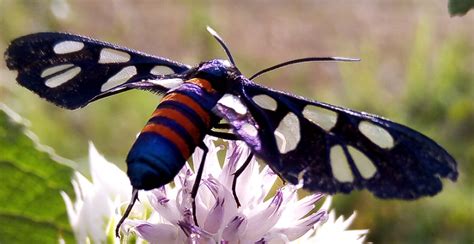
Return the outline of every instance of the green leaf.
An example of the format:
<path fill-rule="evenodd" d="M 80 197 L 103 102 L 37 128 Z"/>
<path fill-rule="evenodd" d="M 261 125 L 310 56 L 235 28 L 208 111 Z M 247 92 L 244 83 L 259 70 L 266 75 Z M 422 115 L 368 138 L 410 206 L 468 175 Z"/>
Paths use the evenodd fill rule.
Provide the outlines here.
<path fill-rule="evenodd" d="M 48 148 L 37 143 L 34 135 L 26 129 L 25 124 L 19 116 L 15 114 L 4 105 L 0 103 L 0 227 L 0 243 L 57 243 L 60 236 L 69 243 L 74 243 L 72 231 L 68 222 L 65 205 L 60 195 L 60 191 L 64 191 L 72 196 L 73 190 L 71 184 L 72 168 L 58 161 L 68 161 L 47 151 Z"/>
<path fill-rule="evenodd" d="M 459 15 L 461 16 L 466 14 L 470 9 L 474 8 L 474 0 L 449 0 L 448 6 L 449 12 L 451 16 Z"/>

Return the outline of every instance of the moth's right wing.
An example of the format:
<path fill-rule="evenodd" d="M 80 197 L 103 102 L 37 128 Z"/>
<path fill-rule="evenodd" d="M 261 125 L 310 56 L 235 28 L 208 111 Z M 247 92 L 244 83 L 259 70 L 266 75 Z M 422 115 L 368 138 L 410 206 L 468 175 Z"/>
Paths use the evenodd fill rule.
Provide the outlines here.
<path fill-rule="evenodd" d="M 458 175 L 456 162 L 450 154 L 431 139 L 405 126 L 374 115 L 339 107 L 274 90 L 244 80 L 240 88 L 231 91 L 235 94 L 225 94 L 213 110 L 217 115 L 227 120 L 231 125 L 234 133 L 248 145 L 256 155 L 265 161 L 272 169 L 286 180 L 293 184 L 302 183 L 304 188 L 314 192 L 335 193 L 347 193 L 357 189 L 367 189 L 380 198 L 416 199 L 423 196 L 432 196 L 442 190 L 442 177 L 455 181 Z"/>

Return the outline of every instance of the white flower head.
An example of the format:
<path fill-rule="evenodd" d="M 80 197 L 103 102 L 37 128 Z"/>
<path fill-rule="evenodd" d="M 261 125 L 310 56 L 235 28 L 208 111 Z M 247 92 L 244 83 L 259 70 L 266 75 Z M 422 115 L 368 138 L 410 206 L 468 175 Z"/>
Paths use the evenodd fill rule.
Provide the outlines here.
<path fill-rule="evenodd" d="M 128 179 L 125 173 L 116 166 L 108 161 L 101 155 L 97 151 L 91 142 L 89 148 L 89 159 L 92 182 L 81 174 L 76 172 L 72 183 L 77 200 L 73 204 L 70 197 L 66 193 L 61 192 L 67 208 L 68 217 L 78 243 L 84 243 L 88 240 L 94 243 L 100 243 L 105 241 L 107 236 L 106 229 L 109 228 L 118 204 L 127 201 L 130 197 L 131 187 Z"/>
<path fill-rule="evenodd" d="M 130 216 L 121 229 L 125 235 L 140 242 L 145 240 L 151 243 L 281 243 L 298 242 L 328 241 L 333 234 L 338 235 L 334 240 L 344 240 L 359 243 L 363 242 L 367 231 L 345 231 L 355 217 L 354 213 L 346 222 L 341 218 L 334 220 L 335 216 L 333 210 L 328 214 L 330 200 L 326 200 L 325 204 L 319 210 L 315 211 L 315 203 L 322 198 L 323 194 L 314 194 L 298 199 L 297 186 L 288 185 L 276 190 L 271 190 L 278 176 L 267 166 L 261 167 L 254 157 L 237 180 L 236 193 L 241 206 L 237 206 L 232 189 L 235 171 L 243 164 L 250 154 L 249 148 L 242 141 L 229 141 L 226 148 L 224 162 L 219 161 L 218 153 L 226 147 L 215 145 L 217 139 L 207 136 L 204 141 L 209 149 L 198 193 L 195 200 L 197 225 L 193 217 L 191 192 L 194 182 L 195 174 L 203 156 L 203 151 L 197 148 L 192 157 L 193 167 L 186 163 L 172 183 L 150 191 L 142 192 Z M 76 174 L 76 178 L 73 182 L 77 199 L 74 205 L 68 196 L 62 193 L 68 209 L 69 218 L 78 242 L 89 240 L 95 243 L 102 242 L 113 235 L 113 229 L 123 210 L 131 197 L 131 187 L 126 174 L 107 161 L 91 145 L 90 152 L 93 184 L 80 174 Z M 132 232 L 138 236 L 133 237 Z"/>

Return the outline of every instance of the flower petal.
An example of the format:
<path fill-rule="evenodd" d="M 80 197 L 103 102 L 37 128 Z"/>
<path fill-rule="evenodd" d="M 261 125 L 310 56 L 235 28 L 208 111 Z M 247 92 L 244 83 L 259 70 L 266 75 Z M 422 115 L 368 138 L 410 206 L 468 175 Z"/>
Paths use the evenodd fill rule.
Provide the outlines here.
<path fill-rule="evenodd" d="M 342 216 L 336 220 L 334 211 L 330 211 L 327 221 L 323 224 L 318 226 L 315 231 L 311 236 L 307 237 L 307 241 L 311 243 L 359 243 L 363 243 L 368 232 L 368 230 L 345 230 L 355 217 L 355 213 L 345 221 Z"/>
<path fill-rule="evenodd" d="M 108 216 L 112 216 L 114 208 L 113 202 L 100 190 L 95 187 L 91 192 L 86 193 L 84 200 L 84 204 L 80 210 L 78 210 L 79 214 L 76 229 L 80 236 L 89 236 L 93 243 L 99 243 L 105 241 L 106 237 L 105 233 L 105 229 L 108 220 Z"/>
<path fill-rule="evenodd" d="M 257 202 L 263 202 L 265 198 L 269 193 L 278 177 L 276 173 L 273 172 L 268 165 L 266 165 L 259 174 L 258 179 L 262 179 L 261 180 L 258 185 L 260 186 L 258 196 L 255 200 Z"/>
<path fill-rule="evenodd" d="M 228 242 L 229 243 L 238 243 L 239 239 L 244 231 L 247 229 L 248 223 L 247 219 L 243 216 L 235 216 L 227 225 L 224 229 L 222 235 L 222 239 Z"/>
<path fill-rule="evenodd" d="M 318 212 L 313 214 L 307 217 L 298 223 L 294 223 L 293 225 L 288 225 L 288 227 L 274 230 L 275 232 L 279 232 L 287 236 L 287 238 L 291 241 L 298 239 L 311 229 L 313 228 L 314 224 L 318 222 L 326 219 L 326 212 L 324 211 L 320 211 Z"/>
<path fill-rule="evenodd" d="M 226 223 L 237 214 L 237 206 L 232 194 L 229 190 L 216 179 L 212 177 L 208 177 L 210 178 L 204 180 L 204 183 L 207 187 L 212 193 L 215 199 L 215 201 L 206 218 L 204 226 L 205 230 L 211 233 L 217 233 L 217 230 L 223 227 L 223 223 Z"/>
<path fill-rule="evenodd" d="M 121 201 L 129 201 L 131 195 L 132 189 L 129 178 L 127 176 L 122 170 L 115 165 L 109 162 L 100 154 L 98 152 L 94 145 L 90 141 L 89 146 L 89 153 L 90 169 L 92 178 L 92 182 L 99 188 L 103 190 L 103 194 L 108 194 L 111 199 L 115 197 L 119 196 Z"/>
<path fill-rule="evenodd" d="M 215 146 L 214 142 L 218 139 L 209 135 L 204 138 L 204 143 L 208 148 L 208 152 L 206 156 L 205 166 L 203 170 L 203 176 L 213 175 L 218 176 L 221 171 L 221 166 L 220 166 L 217 153 L 224 148 L 221 146 Z M 202 160 L 203 154 L 205 153 L 198 146 L 192 156 L 194 172 L 197 172 Z"/>
<path fill-rule="evenodd" d="M 81 201 L 76 201 L 76 204 L 73 204 L 71 199 L 65 192 L 61 191 L 60 193 L 65 203 L 68 217 L 70 224 L 73 228 L 73 230 L 76 230 L 76 228 L 78 220 L 78 213 L 74 207 L 74 205 L 79 205 L 78 209 L 79 208 L 80 209 L 83 202 Z M 79 237 L 77 233 L 75 233 L 77 239 Z"/>
<path fill-rule="evenodd" d="M 199 244 L 203 243 L 204 244 L 206 243 L 213 244 L 217 242 L 212 238 L 212 235 L 201 228 L 192 224 L 191 224 L 179 221 L 178 224 L 187 236 L 187 243 L 199 243 Z"/>
<path fill-rule="evenodd" d="M 214 206 L 210 211 L 203 225 L 204 229 L 210 233 L 215 234 L 218 232 L 221 227 L 223 223 L 224 215 L 224 207 L 225 199 L 223 199 L 217 198 Z"/>
<path fill-rule="evenodd" d="M 178 243 L 178 230 L 175 225 L 165 224 L 152 224 L 144 222 L 143 223 L 136 225 L 134 229 L 139 235 L 142 238 L 152 243 Z"/>
<path fill-rule="evenodd" d="M 307 215 L 315 207 L 314 203 L 320 200 L 324 195 L 322 194 L 315 194 L 304 197 L 298 201 L 295 194 L 293 198 L 294 201 L 289 203 L 286 205 L 281 217 L 276 225 L 276 226 L 280 228 L 284 228 L 292 226 L 300 222 L 300 219 Z"/>
<path fill-rule="evenodd" d="M 237 180 L 236 192 L 240 202 L 243 207 L 253 208 L 262 203 L 268 194 L 270 190 L 273 186 L 276 179 L 277 179 L 277 175 L 267 166 L 260 170 L 260 165 L 257 161 L 255 157 L 253 157 L 250 163 Z M 239 142 L 235 142 L 236 147 L 242 151 L 237 167 L 240 168 L 250 154 L 250 150 L 247 145 L 243 142 L 237 141 Z"/>
<path fill-rule="evenodd" d="M 229 141 L 228 144 L 228 150 L 226 150 L 226 153 L 224 162 L 222 170 L 218 178 L 221 183 L 229 189 L 231 189 L 235 171 L 237 170 L 237 166 L 242 154 L 242 148 L 236 146 L 235 141 Z"/>
<path fill-rule="evenodd" d="M 259 244 L 284 244 L 289 243 L 289 240 L 286 235 L 276 232 L 272 232 L 268 233 L 260 240 L 255 243 Z"/>
<path fill-rule="evenodd" d="M 150 191 L 151 194 L 148 195 L 148 198 L 152 207 L 165 219 L 170 223 L 175 224 L 181 219 L 181 214 L 180 210 L 176 207 L 176 200 L 167 198 L 165 188 L 161 187 Z"/>
<path fill-rule="evenodd" d="M 244 237 L 247 239 L 256 241 L 259 239 L 275 225 L 281 213 L 280 207 L 283 201 L 283 194 L 281 190 L 279 190 L 274 197 L 268 207 L 248 218 L 248 227 Z"/>

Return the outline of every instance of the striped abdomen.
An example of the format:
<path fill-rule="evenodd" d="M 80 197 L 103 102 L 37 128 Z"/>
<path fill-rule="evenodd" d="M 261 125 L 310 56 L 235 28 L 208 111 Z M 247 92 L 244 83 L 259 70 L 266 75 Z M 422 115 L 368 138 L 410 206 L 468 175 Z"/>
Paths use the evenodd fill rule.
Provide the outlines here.
<path fill-rule="evenodd" d="M 154 112 L 151 118 L 140 134 L 127 157 L 128 173 L 134 188 L 139 189 L 154 189 L 170 182 L 183 166 L 185 162 L 191 155 L 195 149 L 202 141 L 205 135 L 217 120 L 211 112 L 219 97 L 213 89 L 208 81 L 196 78 L 187 81 L 171 92 L 166 94 Z"/>

